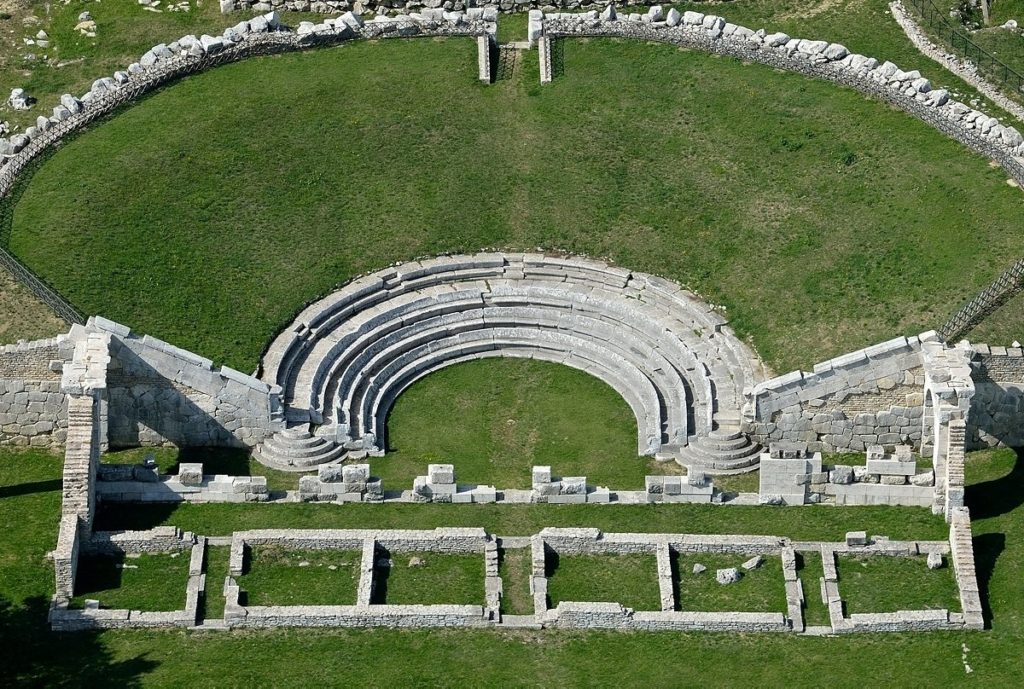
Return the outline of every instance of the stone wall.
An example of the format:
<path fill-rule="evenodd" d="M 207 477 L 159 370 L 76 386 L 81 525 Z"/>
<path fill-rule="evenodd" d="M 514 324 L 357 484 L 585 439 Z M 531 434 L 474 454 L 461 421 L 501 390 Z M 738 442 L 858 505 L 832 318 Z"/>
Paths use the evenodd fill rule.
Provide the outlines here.
<path fill-rule="evenodd" d="M 1019 131 L 965 104 L 951 99 L 946 89 L 936 88 L 916 70 L 905 71 L 890 62 L 851 53 L 844 46 L 826 41 L 793 38 L 781 32 L 771 33 L 763 29 L 754 30 L 728 22 L 720 16 L 689 11 L 680 13 L 672 9 L 663 14 L 660 5 L 645 15 L 633 14 L 616 17 L 614 12 L 575 14 L 550 14 L 544 17 L 544 34 L 554 36 L 608 36 L 663 42 L 729 56 L 832 81 L 876 97 L 909 113 L 976 151 L 999 162 L 1011 177 L 1024 186 L 1024 138 Z"/>
<path fill-rule="evenodd" d="M 489 0 L 331 0 L 320 1 L 299 0 L 219 0 L 222 13 L 240 10 L 250 10 L 260 12 L 268 12 L 272 10 L 332 14 L 336 14 L 351 10 L 358 14 L 401 11 L 418 11 L 424 8 L 433 8 L 456 12 L 494 12 L 496 17 L 496 11 L 507 12 L 524 12 L 532 9 L 553 7 L 573 10 L 594 8 L 603 9 L 607 3 L 582 0 L 500 0 L 496 2 Z M 633 0 L 632 5 L 652 5 L 651 0 Z"/>
<path fill-rule="evenodd" d="M 8 195 L 17 176 L 31 160 L 64 137 L 146 93 L 176 79 L 227 63 L 254 56 L 274 54 L 339 43 L 358 38 L 388 38 L 422 36 L 475 36 L 496 31 L 494 23 L 478 19 L 469 20 L 464 13 L 412 17 L 408 15 L 398 19 L 379 17 L 367 22 L 350 12 L 319 24 L 302 21 L 294 32 L 281 26 L 276 11 L 237 23 L 219 36 L 189 35 L 154 46 L 133 63 L 109 76 L 96 79 L 89 90 L 79 98 L 71 94 L 64 94 L 50 116 L 40 115 L 35 124 L 7 138 L 0 137 L 0 196 Z"/>
<path fill-rule="evenodd" d="M 108 379 L 109 417 L 108 437 L 111 445 L 117 447 L 169 444 L 180 446 L 252 446 L 283 426 L 283 417 L 280 413 L 279 391 L 252 377 L 226 367 L 214 368 L 211 361 L 151 337 L 134 335 L 130 329 L 102 318 L 93 317 L 87 326 L 111 334 L 111 360 Z"/>
<path fill-rule="evenodd" d="M 974 345 L 972 349 L 971 366 L 975 389 L 968 417 L 967 444 L 969 449 L 994 446 L 1024 446 L 1024 350 L 1020 347 L 990 347 L 986 345 Z"/>
<path fill-rule="evenodd" d="M 750 390 L 745 415 L 745 429 L 764 444 L 780 440 L 806 443 L 809 451 L 864 451 L 871 445 L 895 446 L 901 444 L 921 445 L 925 374 L 920 352 L 921 341 L 934 341 L 935 333 L 925 333 L 916 337 L 901 337 L 817 364 L 811 372 L 795 371 L 760 384 Z"/>
<path fill-rule="evenodd" d="M 0 445 L 11 445 L 41 447 L 63 444 L 67 435 L 66 398 L 60 389 L 61 369 L 65 358 L 70 358 L 71 345 L 64 335 L 60 337 L 12 345 L 0 346 Z"/>

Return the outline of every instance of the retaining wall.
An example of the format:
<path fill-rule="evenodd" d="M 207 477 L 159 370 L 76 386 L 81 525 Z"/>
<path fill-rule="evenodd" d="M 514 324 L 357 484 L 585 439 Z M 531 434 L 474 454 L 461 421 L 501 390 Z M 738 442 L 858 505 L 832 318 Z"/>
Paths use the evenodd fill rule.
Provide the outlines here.
<path fill-rule="evenodd" d="M 0 445 L 44 447 L 63 444 L 67 436 L 67 402 L 65 394 L 60 391 L 61 372 L 64 359 L 70 359 L 72 344 L 66 341 L 66 335 L 55 338 L 4 346 L 0 346 Z"/>
<path fill-rule="evenodd" d="M 925 374 L 921 357 L 920 342 L 935 340 L 934 332 L 914 337 L 901 337 L 841 356 L 814 366 L 813 372 L 795 371 L 757 385 L 748 392 L 748 404 L 744 411 L 745 430 L 764 444 L 780 440 L 806 442 L 810 451 L 864 451 L 868 446 L 908 444 L 920 447 L 923 423 Z"/>
<path fill-rule="evenodd" d="M 135 335 L 128 328 L 99 317 L 90 318 L 89 327 L 111 334 L 111 360 L 108 378 L 109 416 L 108 438 L 114 447 L 169 444 L 180 446 L 253 446 L 284 426 L 280 408 L 280 392 L 255 378 L 226 367 L 214 368 L 212 361 L 152 337 Z"/>

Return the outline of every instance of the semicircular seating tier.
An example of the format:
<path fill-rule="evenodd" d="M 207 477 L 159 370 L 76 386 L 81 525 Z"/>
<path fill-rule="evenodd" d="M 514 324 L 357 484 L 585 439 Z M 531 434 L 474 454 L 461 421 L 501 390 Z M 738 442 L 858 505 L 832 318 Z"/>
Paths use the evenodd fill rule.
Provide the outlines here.
<path fill-rule="evenodd" d="M 385 453 L 386 417 L 398 396 L 419 379 L 446 366 L 487 357 L 522 357 L 560 363 L 590 373 L 615 389 L 633 410 L 638 426 L 638 454 L 670 459 L 713 473 L 749 470 L 757 464 L 759 448 L 739 431 L 744 388 L 764 379 L 763 366 L 711 307 L 673 282 L 587 259 L 536 254 L 487 253 L 410 262 L 367 275 L 306 308 L 273 342 L 263 359 L 263 381 L 281 386 L 289 428 L 257 448 L 256 457 L 268 465 L 290 470 L 307 470 L 322 463 Z"/>

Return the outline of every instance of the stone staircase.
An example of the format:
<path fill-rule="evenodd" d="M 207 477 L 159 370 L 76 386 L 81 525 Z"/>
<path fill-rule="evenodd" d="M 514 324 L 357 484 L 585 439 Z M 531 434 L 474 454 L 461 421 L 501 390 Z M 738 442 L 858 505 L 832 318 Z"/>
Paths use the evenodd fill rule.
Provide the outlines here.
<path fill-rule="evenodd" d="M 692 438 L 687 446 L 679 448 L 675 461 L 681 465 L 710 474 L 725 475 L 749 472 L 757 468 L 760 456 L 761 446 L 751 442 L 747 436 L 737 429 L 728 427 L 714 429 L 706 436 Z"/>
<path fill-rule="evenodd" d="M 285 471 L 310 471 L 320 465 L 341 460 L 346 450 L 335 442 L 312 434 L 306 426 L 297 426 L 280 431 L 255 448 L 253 455 L 260 462 L 272 468 Z"/>

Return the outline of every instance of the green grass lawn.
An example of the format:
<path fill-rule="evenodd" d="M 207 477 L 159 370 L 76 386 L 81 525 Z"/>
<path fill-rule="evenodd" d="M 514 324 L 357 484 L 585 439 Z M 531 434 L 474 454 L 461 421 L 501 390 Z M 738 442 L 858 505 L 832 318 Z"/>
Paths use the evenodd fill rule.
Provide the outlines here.
<path fill-rule="evenodd" d="M 252 549 L 245 574 L 235 579 L 246 594 L 246 604 L 260 606 L 293 605 L 355 605 L 361 558 L 361 551 L 316 551 L 290 550 L 269 546 L 259 546 Z"/>
<path fill-rule="evenodd" d="M 632 609 L 646 611 L 657 611 L 661 609 L 656 560 L 655 556 L 643 554 L 553 555 L 549 553 L 546 565 L 548 569 L 548 593 L 550 608 L 556 608 L 560 601 L 577 602 L 616 602 Z"/>
<path fill-rule="evenodd" d="M 987 161 L 905 114 L 835 85 L 672 47 L 600 40 L 567 42 L 564 77 L 542 90 L 531 72 L 489 87 L 477 84 L 472 41 L 416 41 L 354 45 L 243 62 L 178 82 L 63 146 L 33 176 L 14 212 L 11 249 L 85 311 L 107 316 L 244 370 L 253 370 L 264 345 L 307 302 L 356 274 L 424 254 L 495 247 L 554 247 L 611 258 L 622 265 L 678 279 L 724 308 L 735 326 L 779 372 L 903 333 L 915 333 L 934 326 L 1024 251 L 1016 226 L 1024 200 Z M 261 137 L 252 132 L 252 116 L 286 124 Z M 1019 332 L 1021 321 L 1003 323 L 1005 333 Z"/>
<path fill-rule="evenodd" d="M 99 600 L 101 608 L 139 610 L 164 612 L 184 609 L 189 565 L 189 551 L 172 554 L 142 554 L 135 556 L 82 556 L 79 560 L 75 584 L 75 596 L 71 602 L 71 607 L 82 607 L 86 598 Z"/>
<path fill-rule="evenodd" d="M 967 500 L 973 511 L 976 557 L 990 630 L 980 633 L 856 635 L 834 638 L 803 638 L 780 635 L 689 634 L 637 634 L 555 631 L 513 633 L 478 630 L 280 630 L 201 633 L 130 630 L 113 632 L 53 635 L 46 630 L 46 610 L 53 588 L 52 564 L 44 557 L 55 543 L 60 497 L 61 458 L 45 452 L 0 451 L 0 634 L 6 661 L 0 664 L 0 684 L 9 685 L 83 686 L 102 681 L 128 686 L 327 685 L 342 674 L 351 682 L 504 686 L 551 685 L 577 686 L 591 680 L 607 685 L 694 683 L 709 686 L 728 686 L 756 666 L 761 683 L 799 687 L 820 687 L 823 663 L 828 663 L 830 686 L 961 684 L 968 680 L 990 686 L 1016 686 L 1020 675 L 1019 647 L 1024 639 L 1024 582 L 1018 574 L 1024 563 L 1024 466 L 1010 450 L 970 454 Z M 851 520 L 892 537 L 942 538 L 943 525 L 924 510 L 859 508 L 744 508 L 678 505 L 649 507 L 644 521 L 622 508 L 587 508 L 572 515 L 538 512 L 537 522 L 648 529 L 698 532 L 712 529 L 840 539 Z M 433 523 L 466 524 L 468 511 L 436 512 L 437 504 L 414 512 L 375 505 L 307 511 L 300 505 L 286 521 L 343 528 L 358 522 L 428 527 Z M 239 505 L 236 519 L 214 506 L 168 509 L 163 518 L 184 527 L 202 523 L 205 533 L 225 533 L 242 522 L 249 528 L 279 524 L 290 511 L 264 504 L 257 513 Z M 473 511 L 475 526 L 501 526 L 486 510 Z M 972 674 L 965 677 L 961 644 L 967 644 Z M 488 673 L 481 675 L 479 658 L 488 658 Z M 524 534 L 534 525 L 518 519 Z M 316 668 L 316 672 L 295 672 L 298 667 Z M 446 668 L 439 681 L 436 667 Z"/>
<path fill-rule="evenodd" d="M 741 564 L 753 557 L 734 554 L 701 553 L 697 554 L 681 554 L 673 559 L 673 568 L 677 586 L 676 605 L 678 610 L 701 612 L 786 612 L 787 606 L 781 560 L 779 556 L 766 556 L 763 564 L 758 568 L 748 571 L 741 569 L 743 576 L 738 582 L 726 585 L 719 584 L 716 579 L 716 570 L 733 567 L 740 568 Z M 693 566 L 698 563 L 708 568 L 699 574 L 693 574 Z"/>
<path fill-rule="evenodd" d="M 386 490 L 410 489 L 415 476 L 425 475 L 429 463 L 453 463 L 458 482 L 491 484 L 499 488 L 530 488 L 532 465 L 550 465 L 554 474 L 566 476 L 586 475 L 590 484 L 623 489 L 642 489 L 645 475 L 650 472 L 648 459 L 636 456 L 636 419 L 625 401 L 607 384 L 585 373 L 556 364 L 522 359 L 489 359 L 452 366 L 428 376 L 401 394 L 388 419 L 388 455 L 379 459 L 369 458 L 372 474 L 382 477 Z"/>
<path fill-rule="evenodd" d="M 511 615 L 528 615 L 534 613 L 533 597 L 530 591 L 530 579 L 532 575 L 532 557 L 530 548 L 519 548 L 517 549 L 503 549 L 499 551 L 499 573 L 502 579 L 503 587 L 501 605 L 502 614 Z"/>
<path fill-rule="evenodd" d="M 898 610 L 945 609 L 955 612 L 960 612 L 959 595 L 954 573 L 949 563 L 949 557 L 945 556 L 946 566 L 937 570 L 928 570 L 925 556 L 905 557 L 879 556 L 839 556 L 837 560 L 840 594 L 844 602 L 845 614 L 893 612 Z"/>
<path fill-rule="evenodd" d="M 226 546 L 208 546 L 206 550 L 204 569 L 206 575 L 205 594 L 201 601 L 201 618 L 205 620 L 223 618 L 225 603 L 223 588 L 225 580 L 229 573 L 230 548 Z"/>
<path fill-rule="evenodd" d="M 184 448 L 162 447 L 141 447 L 110 451 L 101 456 L 104 463 L 117 464 L 142 463 L 150 454 L 155 458 L 160 474 L 177 474 L 181 463 L 202 463 L 204 474 L 211 475 L 222 474 L 236 476 L 265 476 L 270 491 L 296 490 L 299 474 L 275 470 L 264 465 L 253 459 L 249 450 L 234 448 Z"/>
<path fill-rule="evenodd" d="M 482 605 L 484 600 L 484 553 L 463 555 L 431 552 L 392 552 L 389 557 L 390 566 L 380 566 L 379 561 L 375 571 L 375 586 L 372 603 L 398 605 L 425 604 L 451 604 Z"/>
<path fill-rule="evenodd" d="M 820 581 L 824 574 L 821 556 L 820 552 L 797 552 L 796 556 L 798 577 L 802 585 L 804 596 L 804 621 L 806 626 L 821 626 L 830 624 L 830 617 L 828 608 L 823 601 L 821 596 Z"/>

